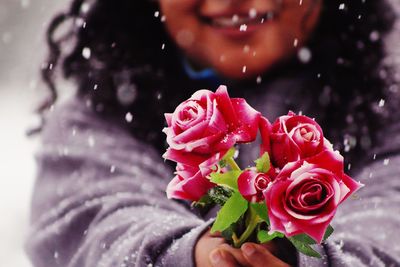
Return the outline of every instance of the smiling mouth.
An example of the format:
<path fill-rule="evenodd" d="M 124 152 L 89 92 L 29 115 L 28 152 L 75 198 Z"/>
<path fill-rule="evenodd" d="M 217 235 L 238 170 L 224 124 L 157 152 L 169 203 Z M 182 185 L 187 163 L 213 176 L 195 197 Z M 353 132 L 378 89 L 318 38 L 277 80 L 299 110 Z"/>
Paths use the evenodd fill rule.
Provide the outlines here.
<path fill-rule="evenodd" d="M 236 28 L 242 30 L 244 24 L 247 28 L 247 26 L 258 25 L 272 20 L 276 18 L 277 14 L 273 11 L 268 11 L 270 12 L 266 12 L 259 14 L 253 16 L 249 15 L 244 16 L 235 14 L 230 16 L 218 16 L 213 17 L 201 16 L 201 19 L 204 23 L 217 28 Z"/>

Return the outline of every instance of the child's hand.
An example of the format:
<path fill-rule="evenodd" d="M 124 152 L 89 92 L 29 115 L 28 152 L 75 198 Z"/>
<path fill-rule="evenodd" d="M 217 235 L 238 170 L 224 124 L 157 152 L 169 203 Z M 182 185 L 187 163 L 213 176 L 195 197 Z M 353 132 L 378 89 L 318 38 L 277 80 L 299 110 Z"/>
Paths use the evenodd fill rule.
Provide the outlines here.
<path fill-rule="evenodd" d="M 270 251 L 274 251 L 274 247 L 272 243 L 260 245 L 253 243 L 247 243 L 242 246 L 241 249 L 236 249 L 225 243 L 223 238 L 212 235 L 207 231 L 199 240 L 195 248 L 195 258 L 197 267 L 237 267 L 241 266 L 248 267 L 262 267 L 266 266 L 273 267 L 287 267 L 290 266 L 273 255 Z"/>

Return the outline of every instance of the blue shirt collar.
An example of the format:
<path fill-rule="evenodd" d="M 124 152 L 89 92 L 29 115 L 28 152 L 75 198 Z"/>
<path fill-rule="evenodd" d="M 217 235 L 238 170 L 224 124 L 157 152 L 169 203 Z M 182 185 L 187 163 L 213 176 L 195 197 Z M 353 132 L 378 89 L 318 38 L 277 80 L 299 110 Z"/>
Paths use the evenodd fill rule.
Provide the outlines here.
<path fill-rule="evenodd" d="M 183 58 L 182 62 L 185 73 L 193 80 L 204 81 L 208 82 L 216 86 L 217 86 L 221 83 L 221 79 L 217 74 L 215 70 L 211 68 L 207 68 L 199 70 L 194 69 L 186 58 Z"/>

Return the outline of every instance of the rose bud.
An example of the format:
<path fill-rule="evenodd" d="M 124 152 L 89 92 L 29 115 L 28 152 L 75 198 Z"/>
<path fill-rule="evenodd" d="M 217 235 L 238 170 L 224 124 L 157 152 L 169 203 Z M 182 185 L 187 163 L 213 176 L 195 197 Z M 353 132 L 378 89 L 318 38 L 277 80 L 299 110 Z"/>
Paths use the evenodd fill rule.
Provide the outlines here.
<path fill-rule="evenodd" d="M 254 170 L 245 170 L 238 178 L 238 187 L 239 191 L 243 197 L 247 200 L 251 202 L 260 202 L 264 200 L 263 191 L 267 188 L 269 183 L 271 182 L 271 177 L 264 173 L 259 173 Z"/>
<path fill-rule="evenodd" d="M 327 150 L 309 159 L 296 162 L 288 163 L 264 192 L 264 195 L 269 213 L 271 232 L 277 231 L 282 233 L 289 237 L 295 235 L 304 233 L 313 238 L 316 242 L 320 243 L 339 205 L 354 192 L 363 186 L 353 180 L 343 172 L 343 157 L 337 152 Z"/>

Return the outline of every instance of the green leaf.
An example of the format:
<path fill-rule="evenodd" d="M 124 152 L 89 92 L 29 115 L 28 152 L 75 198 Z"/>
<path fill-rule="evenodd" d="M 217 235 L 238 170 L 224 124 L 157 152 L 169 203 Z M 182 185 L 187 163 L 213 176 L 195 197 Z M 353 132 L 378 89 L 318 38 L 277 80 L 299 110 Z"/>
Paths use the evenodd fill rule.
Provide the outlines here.
<path fill-rule="evenodd" d="M 306 234 L 298 234 L 300 235 L 296 235 L 292 237 L 294 239 L 300 242 L 308 244 L 316 244 L 316 241 L 310 237 Z"/>
<path fill-rule="evenodd" d="M 231 171 L 224 173 L 211 173 L 211 182 L 212 182 L 219 185 L 227 186 L 233 189 L 238 190 L 237 180 L 240 175 L 243 172 L 234 170 L 235 171 Z"/>
<path fill-rule="evenodd" d="M 285 236 L 283 234 L 275 231 L 273 234 L 269 234 L 268 231 L 264 230 L 260 230 L 257 234 L 257 239 L 258 239 L 260 243 L 265 243 L 270 241 L 277 237 L 281 238 Z"/>
<path fill-rule="evenodd" d="M 239 192 L 235 192 L 226 202 L 225 204 L 218 213 L 215 221 L 211 229 L 211 233 L 214 233 L 218 231 L 222 232 L 226 229 L 232 224 L 236 222 L 246 211 L 248 207 L 248 202 L 243 198 Z"/>
<path fill-rule="evenodd" d="M 329 225 L 324 235 L 323 239 L 324 241 L 334 232 L 334 228 L 330 225 Z"/>
<path fill-rule="evenodd" d="M 268 211 L 267 207 L 265 203 L 250 203 L 250 204 L 252 208 L 255 212 L 261 219 L 267 223 L 267 225 L 270 225 L 269 217 L 268 215 Z"/>
<path fill-rule="evenodd" d="M 317 242 L 312 238 L 306 234 L 301 234 L 297 235 L 292 237 L 292 238 L 300 242 L 312 245 L 313 244 L 317 244 Z M 325 240 L 333 233 L 334 229 L 329 225 L 325 233 L 323 240 Z"/>
<path fill-rule="evenodd" d="M 308 256 L 319 258 L 321 258 L 321 255 L 310 246 L 310 245 L 297 240 L 295 238 L 291 237 L 289 238 L 288 238 L 292 244 L 296 247 L 297 250 L 304 254 Z"/>
<path fill-rule="evenodd" d="M 256 167 L 257 171 L 263 173 L 267 173 L 269 171 L 270 167 L 270 160 L 268 152 L 265 152 L 261 157 L 256 160 L 255 159 Z"/>

